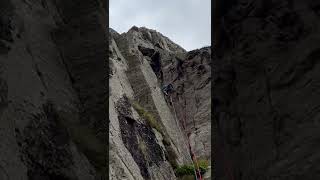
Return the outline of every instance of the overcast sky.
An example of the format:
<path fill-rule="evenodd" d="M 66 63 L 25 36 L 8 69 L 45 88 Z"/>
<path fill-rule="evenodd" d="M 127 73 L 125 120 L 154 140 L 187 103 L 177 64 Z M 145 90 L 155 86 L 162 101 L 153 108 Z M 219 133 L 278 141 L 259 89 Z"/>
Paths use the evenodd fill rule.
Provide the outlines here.
<path fill-rule="evenodd" d="M 144 26 L 151 29 L 154 29 L 166 36 L 187 50 L 191 50 L 211 45 L 211 0 L 109 0 L 109 19 L 110 27 L 120 33 L 126 32 L 134 25 L 140 27 Z"/>

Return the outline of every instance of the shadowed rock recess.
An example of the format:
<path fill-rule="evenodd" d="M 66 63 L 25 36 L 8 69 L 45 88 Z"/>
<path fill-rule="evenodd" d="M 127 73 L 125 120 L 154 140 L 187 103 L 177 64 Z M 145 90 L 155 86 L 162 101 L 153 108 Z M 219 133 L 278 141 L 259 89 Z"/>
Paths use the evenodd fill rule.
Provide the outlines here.
<path fill-rule="evenodd" d="M 109 48 L 109 109 L 110 129 L 109 133 L 110 149 L 110 179 L 114 180 L 123 179 L 172 180 L 179 179 L 175 174 L 175 168 L 192 163 L 188 143 L 188 135 L 191 148 L 198 160 L 211 160 L 211 144 L 210 136 L 211 122 L 211 96 L 210 92 L 211 84 L 211 47 L 206 47 L 188 52 L 158 32 L 143 27 L 139 28 L 134 26 L 128 32 L 120 34 L 109 28 Z M 173 88 L 167 95 L 163 92 L 162 87 L 171 84 Z M 210 173 L 203 175 L 209 180 Z"/>
<path fill-rule="evenodd" d="M 320 95 L 319 91 L 320 79 L 320 6 L 319 1 L 306 0 L 302 1 L 298 0 L 216 0 L 214 9 L 215 35 L 213 62 L 213 112 L 215 139 L 214 151 L 216 166 L 214 173 L 217 180 L 306 180 L 320 179 L 320 125 L 319 121 L 320 115 Z"/>
<path fill-rule="evenodd" d="M 1 0 L 0 5 L 0 138 L 0 180 L 98 180 L 107 179 L 106 172 L 107 168 L 107 139 L 108 135 L 106 105 L 106 77 L 107 37 L 106 24 L 107 20 L 106 9 L 103 5 L 105 1 L 95 0 Z"/>

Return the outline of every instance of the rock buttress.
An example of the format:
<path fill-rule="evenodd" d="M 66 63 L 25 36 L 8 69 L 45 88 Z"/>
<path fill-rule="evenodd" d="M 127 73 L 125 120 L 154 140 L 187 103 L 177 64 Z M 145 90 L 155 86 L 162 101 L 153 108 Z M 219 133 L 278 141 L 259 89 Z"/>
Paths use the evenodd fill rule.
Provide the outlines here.
<path fill-rule="evenodd" d="M 125 177 L 136 177 L 148 179 L 150 174 L 151 179 L 175 179 L 172 169 L 179 165 L 192 163 L 188 146 L 187 133 L 191 131 L 191 144 L 199 159 L 202 158 L 210 161 L 210 92 L 210 59 L 211 53 L 210 48 L 205 48 L 188 53 L 182 48 L 158 32 L 145 28 L 132 27 L 127 33 L 119 34 L 110 28 L 111 37 L 109 66 L 111 67 L 110 78 L 111 97 L 113 97 L 112 107 L 113 115 L 112 115 L 114 127 L 111 134 L 119 134 L 113 136 L 115 143 L 115 149 L 119 158 L 130 160 L 124 164 L 116 160 L 111 166 L 115 169 L 122 166 L 122 172 L 128 172 Z M 158 163 L 149 163 L 148 158 L 143 161 L 143 153 L 139 148 L 138 144 L 141 134 L 134 132 L 138 129 L 148 132 L 148 137 L 153 137 L 152 132 L 155 134 L 157 141 L 161 148 L 165 160 L 161 160 L 160 156 L 156 156 L 160 164 L 170 163 L 169 171 L 160 166 L 159 167 L 152 165 Z M 123 98 L 123 94 L 127 96 L 131 105 L 132 114 L 138 113 L 137 118 L 119 116 L 119 111 L 114 110 L 118 100 Z M 165 96 L 162 90 L 162 86 L 171 82 L 177 88 L 172 95 L 174 105 L 170 103 L 169 96 Z M 182 119 L 186 105 L 179 107 L 180 103 L 188 101 L 187 119 L 188 125 L 184 130 Z M 188 93 L 194 93 L 199 95 L 189 97 L 189 95 L 180 96 L 185 93 L 179 91 L 181 83 L 185 85 Z M 151 113 L 153 117 L 153 122 L 147 120 Z M 141 174 L 133 173 L 133 169 L 138 169 Z M 126 135 L 129 128 L 132 132 L 131 136 Z M 148 147 L 157 153 L 157 147 Z M 148 127 L 152 126 L 153 131 L 141 127 Z M 125 146 L 125 153 L 118 148 Z M 189 111 L 195 107 L 197 112 Z M 167 174 L 166 178 L 162 177 L 163 173 Z M 147 112 L 147 115 L 140 112 L 139 111 Z M 135 147 L 135 152 L 131 147 Z M 173 107 L 177 109 L 176 113 Z M 125 145 L 131 143 L 131 146 Z M 116 179 L 116 173 L 113 177 Z M 119 121 L 121 125 L 119 129 Z M 146 125 L 138 125 L 142 123 Z M 171 160 L 176 159 L 176 162 Z"/>

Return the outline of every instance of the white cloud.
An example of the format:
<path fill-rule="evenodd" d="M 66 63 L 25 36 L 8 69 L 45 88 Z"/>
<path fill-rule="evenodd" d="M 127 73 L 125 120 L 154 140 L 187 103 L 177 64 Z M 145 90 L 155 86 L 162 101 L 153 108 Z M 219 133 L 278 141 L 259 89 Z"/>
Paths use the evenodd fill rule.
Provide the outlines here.
<path fill-rule="evenodd" d="M 211 0 L 109 0 L 109 19 L 110 27 L 120 33 L 126 32 L 134 25 L 139 27 L 144 26 L 151 29 L 154 29 L 168 37 L 173 41 L 187 50 L 191 50 L 207 46 L 211 44 Z"/>

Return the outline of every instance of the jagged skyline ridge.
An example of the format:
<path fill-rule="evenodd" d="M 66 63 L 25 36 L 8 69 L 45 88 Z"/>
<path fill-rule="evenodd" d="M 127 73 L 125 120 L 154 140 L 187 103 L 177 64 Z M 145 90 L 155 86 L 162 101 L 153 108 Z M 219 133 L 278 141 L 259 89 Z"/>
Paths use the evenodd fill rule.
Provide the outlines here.
<path fill-rule="evenodd" d="M 120 33 L 127 32 L 132 26 L 145 27 L 157 30 L 181 46 L 188 51 L 211 45 L 211 0 L 204 0 L 200 2 L 196 0 L 179 0 L 175 1 L 165 0 L 161 1 L 139 0 L 134 1 L 122 0 L 110 0 L 110 4 L 109 17 L 110 27 Z"/>

